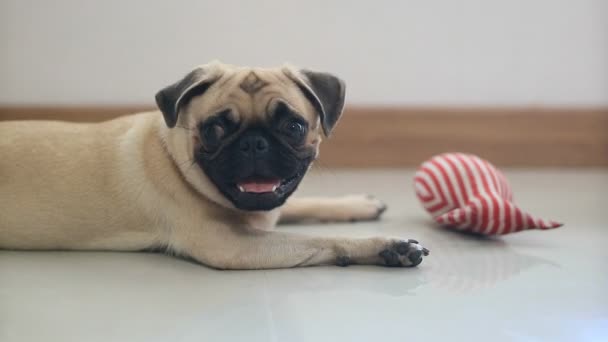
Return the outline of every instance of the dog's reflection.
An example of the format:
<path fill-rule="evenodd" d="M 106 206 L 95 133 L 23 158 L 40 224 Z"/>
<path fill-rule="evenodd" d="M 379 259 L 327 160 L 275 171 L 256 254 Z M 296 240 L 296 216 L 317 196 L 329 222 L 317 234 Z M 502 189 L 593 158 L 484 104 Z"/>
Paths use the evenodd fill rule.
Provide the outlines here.
<path fill-rule="evenodd" d="M 426 266 L 433 270 L 425 273 L 425 282 L 434 287 L 444 289 L 450 292 L 464 294 L 476 292 L 492 288 L 501 282 L 512 278 L 523 272 L 542 265 L 548 265 L 554 267 L 560 267 L 557 264 L 536 256 L 527 255 L 517 251 L 506 242 L 504 237 L 489 237 L 452 231 L 436 226 L 431 222 L 424 222 L 425 229 L 420 231 L 420 239 L 428 245 L 433 255 L 426 260 Z"/>
<path fill-rule="evenodd" d="M 429 220 L 397 225 L 391 224 L 382 231 L 388 235 L 404 236 L 403 229 L 397 226 L 415 226 L 415 229 L 408 229 L 408 233 L 424 242 L 431 249 L 431 254 L 420 267 L 405 270 L 376 268 L 365 266 L 351 266 L 347 268 L 330 267 L 267 271 L 267 284 L 272 290 L 274 295 L 291 295 L 298 291 L 331 292 L 335 290 L 380 293 L 392 296 L 415 295 L 417 290 L 427 286 L 444 290 L 449 293 L 468 294 L 490 289 L 502 282 L 513 278 L 522 273 L 539 266 L 560 267 L 557 264 L 539 257 L 525 254 L 515 250 L 503 237 L 486 237 L 447 230 L 436 226 Z"/>

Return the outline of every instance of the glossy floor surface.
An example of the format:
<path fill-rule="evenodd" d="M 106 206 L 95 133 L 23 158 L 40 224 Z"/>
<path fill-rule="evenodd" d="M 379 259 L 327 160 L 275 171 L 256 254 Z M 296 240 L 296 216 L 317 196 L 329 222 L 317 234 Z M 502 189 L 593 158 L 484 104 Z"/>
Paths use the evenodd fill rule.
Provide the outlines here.
<path fill-rule="evenodd" d="M 300 194 L 319 194 L 374 193 L 390 205 L 380 222 L 325 225 L 298 225 L 278 228 L 302 233 L 353 236 L 388 235 L 419 239 L 432 253 L 417 269 L 393 269 L 367 266 L 327 267 L 263 271 L 218 271 L 163 255 L 127 253 L 27 252 L 0 251 L 0 341 L 146 341 L 503 341 L 608 341 L 608 171 L 507 171 L 518 205 L 536 215 L 566 222 L 564 227 L 549 231 L 528 231 L 500 238 L 484 239 L 452 233 L 434 227 L 415 199 L 411 185 L 412 171 L 343 171 L 317 170 L 310 175 Z"/>

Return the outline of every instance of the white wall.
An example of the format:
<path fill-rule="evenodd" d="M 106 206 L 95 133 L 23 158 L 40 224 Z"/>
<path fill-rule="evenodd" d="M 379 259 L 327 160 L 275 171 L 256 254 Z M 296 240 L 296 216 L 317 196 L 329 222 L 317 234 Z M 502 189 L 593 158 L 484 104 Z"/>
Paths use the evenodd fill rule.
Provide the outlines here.
<path fill-rule="evenodd" d="M 177 79 L 193 66 L 216 58 L 234 64 L 271 65 L 288 61 L 301 65 L 336 72 L 348 82 L 350 103 L 364 104 L 449 105 L 565 105 L 608 106 L 608 0 L 407 0 L 344 1 L 314 0 L 305 1 L 151 0 L 0 0 L 0 103 L 25 104 L 149 104 L 159 88 Z"/>

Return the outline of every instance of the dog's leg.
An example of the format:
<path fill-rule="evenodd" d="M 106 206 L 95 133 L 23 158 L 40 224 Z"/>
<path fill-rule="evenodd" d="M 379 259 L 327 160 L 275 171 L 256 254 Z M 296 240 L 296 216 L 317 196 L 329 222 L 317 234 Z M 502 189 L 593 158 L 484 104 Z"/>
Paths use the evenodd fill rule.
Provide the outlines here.
<path fill-rule="evenodd" d="M 218 225 L 215 229 L 189 230 L 187 235 L 176 236 L 175 246 L 176 252 L 186 254 L 200 262 L 209 266 L 221 269 L 264 269 L 297 267 L 301 266 L 365 264 L 399 267 L 417 266 L 429 252 L 414 240 L 404 240 L 385 238 L 333 238 L 313 237 L 283 232 L 242 229 Z"/>
<path fill-rule="evenodd" d="M 312 220 L 312 221 L 333 222 L 358 221 L 377 220 L 387 207 L 384 203 L 372 196 L 368 195 L 349 195 L 340 197 L 325 197 L 293 198 L 289 200 L 281 209 L 280 222 L 294 222 Z"/>

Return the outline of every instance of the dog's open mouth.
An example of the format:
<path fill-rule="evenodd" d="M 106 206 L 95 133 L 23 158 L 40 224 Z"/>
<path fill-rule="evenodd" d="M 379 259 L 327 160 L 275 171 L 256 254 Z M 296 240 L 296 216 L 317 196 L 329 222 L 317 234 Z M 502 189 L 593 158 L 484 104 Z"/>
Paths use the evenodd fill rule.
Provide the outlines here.
<path fill-rule="evenodd" d="M 295 183 L 300 176 L 297 174 L 292 177 L 285 179 L 266 179 L 253 177 L 240 181 L 235 184 L 240 193 L 253 194 L 266 194 L 271 193 L 280 194 L 284 192 L 294 183 Z"/>

